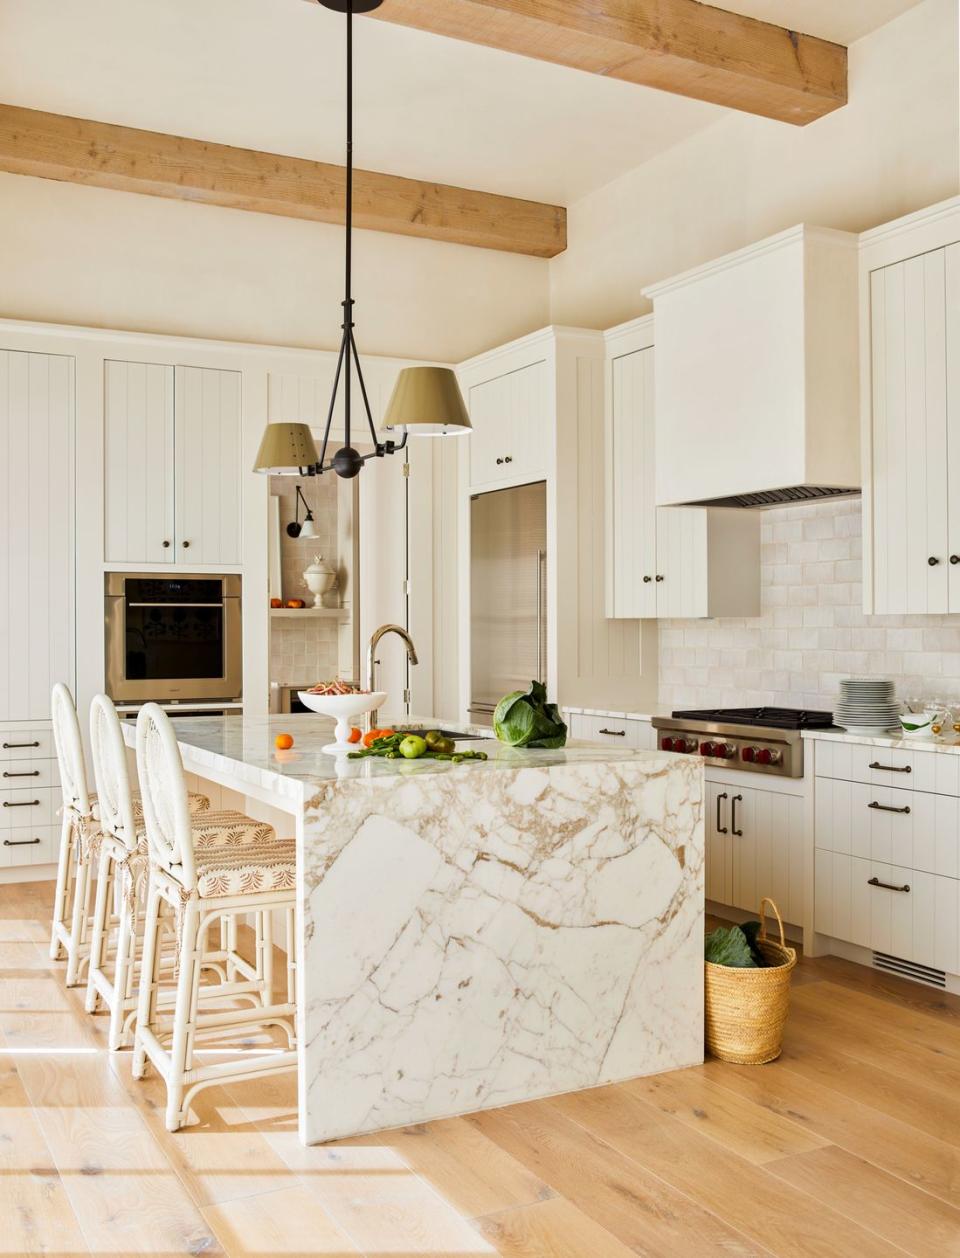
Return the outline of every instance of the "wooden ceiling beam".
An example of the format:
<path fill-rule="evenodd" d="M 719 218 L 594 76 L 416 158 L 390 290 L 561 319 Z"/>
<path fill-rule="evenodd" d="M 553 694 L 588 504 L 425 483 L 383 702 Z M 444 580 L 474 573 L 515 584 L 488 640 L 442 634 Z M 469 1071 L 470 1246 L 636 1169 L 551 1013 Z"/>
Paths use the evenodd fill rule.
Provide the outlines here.
<path fill-rule="evenodd" d="M 0 171 L 334 224 L 344 222 L 345 167 L 0 104 Z M 563 207 L 363 170 L 354 170 L 354 225 L 360 228 L 547 258 L 557 255 L 566 248 L 566 212 Z"/>
<path fill-rule="evenodd" d="M 845 104 L 847 99 L 847 53 L 845 47 L 693 0 L 387 0 L 370 17 L 670 92 L 797 125 L 806 125 Z"/>

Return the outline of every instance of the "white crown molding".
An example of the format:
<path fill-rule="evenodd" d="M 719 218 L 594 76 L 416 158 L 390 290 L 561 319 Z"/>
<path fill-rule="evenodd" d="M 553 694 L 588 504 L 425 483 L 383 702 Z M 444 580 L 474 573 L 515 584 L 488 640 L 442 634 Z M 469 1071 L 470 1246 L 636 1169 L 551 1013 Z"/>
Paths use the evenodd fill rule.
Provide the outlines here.
<path fill-rule="evenodd" d="M 859 240 L 861 249 L 866 249 L 915 230 L 919 227 L 928 226 L 956 218 L 960 221 L 960 195 L 924 208 L 868 230 L 860 234 Z"/>
<path fill-rule="evenodd" d="M 739 266 L 752 259 L 783 250 L 800 242 L 814 240 L 852 249 L 857 248 L 858 238 L 855 234 L 806 224 L 799 224 L 793 227 L 738 250 L 723 255 L 704 264 L 644 288 L 643 295 L 654 300 L 659 297 L 707 277 Z"/>
<path fill-rule="evenodd" d="M 647 314 L 622 323 L 607 330 L 604 335 L 606 353 L 609 359 L 654 346 L 654 314 Z"/>

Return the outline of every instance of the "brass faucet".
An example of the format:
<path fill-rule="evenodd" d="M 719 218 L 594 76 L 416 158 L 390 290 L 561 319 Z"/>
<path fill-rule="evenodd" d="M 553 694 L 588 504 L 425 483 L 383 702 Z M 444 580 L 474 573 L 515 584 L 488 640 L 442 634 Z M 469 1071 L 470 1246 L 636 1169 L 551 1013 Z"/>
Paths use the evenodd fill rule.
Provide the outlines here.
<path fill-rule="evenodd" d="M 378 627 L 372 635 L 368 647 L 366 667 L 366 689 L 371 692 L 376 691 L 376 667 L 379 662 L 376 657 L 376 649 L 381 639 L 387 634 L 394 633 L 402 639 L 406 646 L 408 660 L 411 665 L 418 665 L 418 659 L 414 643 L 408 632 L 400 625 L 389 623 Z M 375 728 L 379 710 L 375 709 L 367 714 L 366 719 L 367 730 Z"/>

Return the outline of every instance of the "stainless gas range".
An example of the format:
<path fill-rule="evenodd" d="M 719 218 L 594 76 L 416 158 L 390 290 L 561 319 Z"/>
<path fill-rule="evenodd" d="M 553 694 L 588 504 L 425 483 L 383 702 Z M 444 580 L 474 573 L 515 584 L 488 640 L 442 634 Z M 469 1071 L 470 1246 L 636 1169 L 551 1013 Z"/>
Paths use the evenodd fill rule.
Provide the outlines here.
<path fill-rule="evenodd" d="M 803 746 L 801 734 L 804 729 L 823 729 L 833 726 L 833 713 L 777 708 L 741 708 L 676 711 L 669 717 L 654 718 L 652 723 L 658 734 L 658 745 L 661 750 L 700 755 L 711 765 L 778 776 L 799 778 L 803 776 Z"/>

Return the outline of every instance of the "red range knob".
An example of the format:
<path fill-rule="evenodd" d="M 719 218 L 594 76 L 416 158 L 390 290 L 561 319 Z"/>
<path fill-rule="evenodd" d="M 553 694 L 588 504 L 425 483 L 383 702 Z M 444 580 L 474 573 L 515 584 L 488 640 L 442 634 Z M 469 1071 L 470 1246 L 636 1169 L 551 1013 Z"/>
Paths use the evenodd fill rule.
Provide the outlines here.
<path fill-rule="evenodd" d="M 757 755 L 757 749 L 748 745 L 741 750 L 741 757 L 744 762 L 754 762 Z"/>
<path fill-rule="evenodd" d="M 710 741 L 705 741 L 700 744 L 699 750 L 701 755 L 708 757 L 715 757 L 719 754 L 716 744 Z"/>
<path fill-rule="evenodd" d="M 660 746 L 662 750 L 669 751 L 674 751 L 674 739 L 671 737 L 662 737 Z"/>
<path fill-rule="evenodd" d="M 757 751 L 756 758 L 757 762 L 764 765 L 768 765 L 773 763 L 773 754 L 771 750 L 767 748 L 762 748 Z"/>

